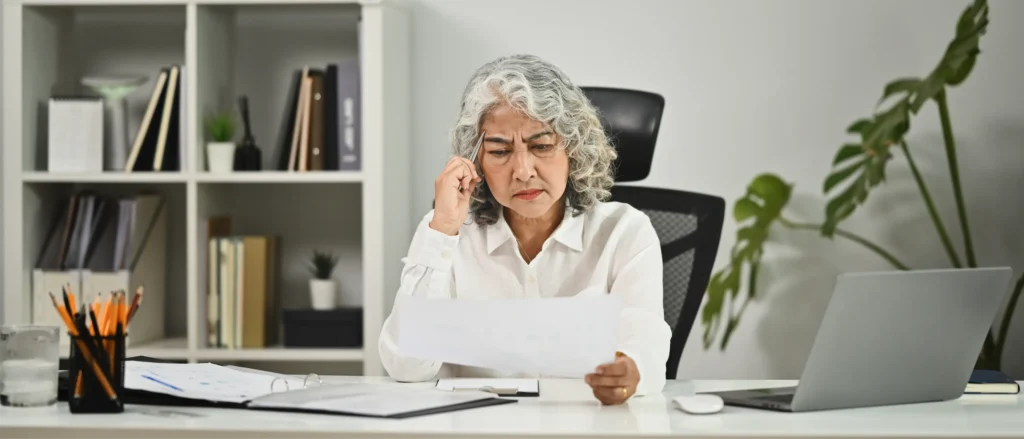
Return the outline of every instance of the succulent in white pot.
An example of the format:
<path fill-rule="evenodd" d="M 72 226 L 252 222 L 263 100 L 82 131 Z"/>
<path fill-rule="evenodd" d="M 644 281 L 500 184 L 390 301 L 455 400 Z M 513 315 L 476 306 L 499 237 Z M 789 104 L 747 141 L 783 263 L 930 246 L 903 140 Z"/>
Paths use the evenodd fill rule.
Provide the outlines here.
<path fill-rule="evenodd" d="M 207 166 L 209 172 L 218 173 L 230 172 L 233 170 L 236 145 L 234 141 L 235 127 L 235 122 L 231 113 L 226 111 L 212 116 L 207 120 L 206 127 L 209 140 L 206 146 Z"/>
<path fill-rule="evenodd" d="M 310 281 L 310 290 L 312 307 L 319 310 L 332 309 L 337 306 L 337 285 L 332 276 L 338 261 L 334 255 L 328 252 L 314 251 L 313 256 L 308 268 L 313 277 Z"/>

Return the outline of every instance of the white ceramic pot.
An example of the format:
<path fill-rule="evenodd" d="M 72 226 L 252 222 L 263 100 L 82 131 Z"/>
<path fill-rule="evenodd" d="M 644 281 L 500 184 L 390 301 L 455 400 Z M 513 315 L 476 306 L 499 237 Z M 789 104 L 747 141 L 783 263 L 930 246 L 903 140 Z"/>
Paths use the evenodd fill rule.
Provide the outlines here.
<path fill-rule="evenodd" d="M 322 310 L 332 309 L 336 307 L 337 303 L 337 287 L 334 279 L 311 279 L 310 284 L 311 302 L 313 309 Z"/>
<path fill-rule="evenodd" d="M 236 146 L 234 142 L 209 142 L 207 145 L 207 160 L 209 173 L 225 173 L 233 171 L 234 158 Z"/>

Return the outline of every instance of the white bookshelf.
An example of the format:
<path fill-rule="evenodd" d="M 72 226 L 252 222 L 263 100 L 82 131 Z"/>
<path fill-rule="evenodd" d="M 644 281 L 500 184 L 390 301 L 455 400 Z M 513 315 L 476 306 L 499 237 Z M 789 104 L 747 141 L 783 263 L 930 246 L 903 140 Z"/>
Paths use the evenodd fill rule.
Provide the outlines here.
<path fill-rule="evenodd" d="M 32 312 L 32 269 L 59 201 L 78 189 L 93 189 L 106 195 L 155 190 L 167 198 L 165 339 L 129 348 L 129 354 L 193 361 L 342 364 L 361 366 L 364 375 L 383 374 L 376 348 L 379 331 L 398 285 L 401 263 L 413 229 L 407 210 L 410 202 L 409 22 L 406 4 L 382 0 L 3 0 L 3 25 L 3 149 L 4 281 L 2 298 L 5 322 L 26 322 Z M 212 215 L 231 215 L 233 234 L 270 234 L 279 238 L 278 293 L 282 307 L 309 307 L 308 276 L 303 265 L 315 249 L 331 249 L 341 259 L 334 274 L 341 290 L 359 293 L 363 310 L 363 346 L 359 348 L 308 348 L 222 349 L 205 347 L 205 219 Z M 129 98 L 129 137 L 133 139 L 160 66 L 182 64 L 188 81 L 183 98 L 187 115 L 181 172 L 104 172 L 80 174 L 51 173 L 46 170 L 44 107 L 51 94 L 86 91 L 77 84 L 82 76 L 92 74 L 142 73 L 151 79 Z M 361 64 L 361 170 L 292 172 L 275 170 L 281 129 L 292 72 L 306 64 L 315 67 L 357 55 Z M 264 172 L 206 173 L 203 120 L 210 108 L 236 108 L 235 97 L 248 95 L 254 137 L 262 152 Z"/>

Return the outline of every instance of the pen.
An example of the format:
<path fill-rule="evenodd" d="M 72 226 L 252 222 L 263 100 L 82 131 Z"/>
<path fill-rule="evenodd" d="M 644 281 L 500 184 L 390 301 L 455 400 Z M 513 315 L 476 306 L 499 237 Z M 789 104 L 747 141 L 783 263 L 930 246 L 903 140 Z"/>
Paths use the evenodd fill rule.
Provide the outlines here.
<path fill-rule="evenodd" d="M 469 159 L 474 165 L 476 168 L 476 159 L 481 148 L 485 133 L 486 132 L 481 132 L 480 138 L 479 138 L 477 143 L 474 149 L 471 153 Z M 461 191 L 464 189 L 460 183 L 458 190 Z"/>
<path fill-rule="evenodd" d="M 142 377 L 154 382 L 155 382 L 164 386 L 183 393 L 184 390 L 178 387 L 166 382 L 151 376 L 143 374 Z"/>
<path fill-rule="evenodd" d="M 476 146 L 475 147 L 469 159 L 470 159 L 475 165 L 477 156 L 481 148 L 483 139 L 484 139 L 485 132 L 481 132 L 481 135 Z"/>

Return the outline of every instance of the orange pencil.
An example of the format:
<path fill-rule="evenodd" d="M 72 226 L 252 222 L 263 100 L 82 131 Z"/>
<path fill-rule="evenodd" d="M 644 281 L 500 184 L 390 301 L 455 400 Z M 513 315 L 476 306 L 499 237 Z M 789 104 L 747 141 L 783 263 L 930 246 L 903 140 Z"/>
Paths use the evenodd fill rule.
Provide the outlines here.
<path fill-rule="evenodd" d="M 66 289 L 67 294 L 68 296 L 70 310 L 71 309 L 73 310 L 78 309 L 75 297 L 73 292 L 71 288 L 71 284 L 69 283 L 68 283 Z"/>
<path fill-rule="evenodd" d="M 116 399 L 117 397 L 108 381 L 102 371 L 97 362 L 95 362 L 87 349 L 83 340 L 79 338 L 77 344 L 87 362 L 91 364 L 93 370 L 104 389 L 111 399 Z M 79 334 L 74 324 L 72 319 L 64 308 L 60 307 L 55 297 L 50 293 L 51 300 L 58 313 L 64 321 L 68 328 L 69 332 L 72 337 L 78 337 Z M 69 291 L 69 297 L 72 295 Z"/>

